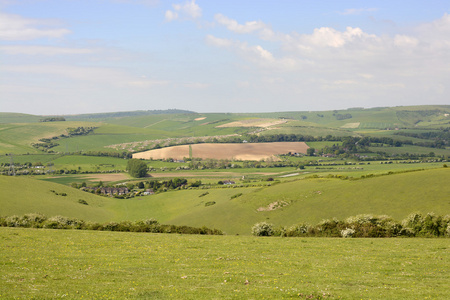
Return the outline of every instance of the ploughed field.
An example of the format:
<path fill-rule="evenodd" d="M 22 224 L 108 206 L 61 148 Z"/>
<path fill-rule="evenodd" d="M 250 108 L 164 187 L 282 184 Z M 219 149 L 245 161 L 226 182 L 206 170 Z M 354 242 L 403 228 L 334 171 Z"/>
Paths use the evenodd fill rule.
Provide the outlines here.
<path fill-rule="evenodd" d="M 309 148 L 305 142 L 276 142 L 274 143 L 251 143 L 229 144 L 221 144 L 211 143 L 188 145 L 176 146 L 159 149 L 156 149 L 133 154 L 133 158 L 142 159 L 164 159 L 171 158 L 180 160 L 184 158 L 192 157 L 206 159 L 224 159 L 247 160 L 258 160 L 271 158 L 275 159 L 275 155 L 281 154 L 285 154 L 289 152 L 306 154 L 307 149 Z"/>

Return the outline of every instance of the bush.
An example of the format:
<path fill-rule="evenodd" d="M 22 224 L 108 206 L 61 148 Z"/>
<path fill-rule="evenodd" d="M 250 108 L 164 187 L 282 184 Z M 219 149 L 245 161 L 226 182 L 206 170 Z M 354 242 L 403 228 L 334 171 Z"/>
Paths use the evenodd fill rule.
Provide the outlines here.
<path fill-rule="evenodd" d="M 84 222 L 76 219 L 72 219 L 62 216 L 56 216 L 49 218 L 43 223 L 43 227 L 45 228 L 54 229 L 80 229 L 83 225 Z"/>
<path fill-rule="evenodd" d="M 323 236 L 333 237 L 337 237 L 341 236 L 340 233 L 344 223 L 336 219 L 328 220 L 330 219 L 326 219 L 319 222 L 319 224 L 315 228 L 318 234 L 318 235 Z"/>
<path fill-rule="evenodd" d="M 354 230 L 350 228 L 347 228 L 341 231 L 341 236 L 344 238 L 349 238 L 353 237 L 354 233 L 355 235 L 355 230 Z"/>
<path fill-rule="evenodd" d="M 289 237 L 293 237 L 306 236 L 309 231 L 311 226 L 309 224 L 301 223 L 299 224 L 297 224 L 290 227 L 285 231 L 285 236 Z"/>
<path fill-rule="evenodd" d="M 20 227 L 20 217 L 16 215 L 14 215 L 9 217 L 8 217 L 5 219 L 7 227 Z"/>
<path fill-rule="evenodd" d="M 423 218 L 421 214 L 419 213 L 412 213 L 406 217 L 402 222 L 402 226 L 405 228 L 408 228 L 415 236 L 421 230 L 423 222 Z"/>
<path fill-rule="evenodd" d="M 273 234 L 273 224 L 272 224 L 265 222 L 259 222 L 261 223 L 256 223 L 252 228 L 252 235 L 257 236 L 272 236 Z"/>
<path fill-rule="evenodd" d="M 119 225 L 119 223 L 115 222 L 109 222 L 103 225 L 103 230 L 110 231 L 118 231 Z"/>
<path fill-rule="evenodd" d="M 85 205 L 88 205 L 87 201 L 83 200 L 84 199 L 80 199 L 79 198 L 78 203 Z"/>
<path fill-rule="evenodd" d="M 31 213 L 29 214 L 25 214 L 21 219 L 21 227 L 31 227 L 38 228 L 42 227 L 42 223 L 46 221 L 47 219 L 44 215 L 35 213 Z"/>

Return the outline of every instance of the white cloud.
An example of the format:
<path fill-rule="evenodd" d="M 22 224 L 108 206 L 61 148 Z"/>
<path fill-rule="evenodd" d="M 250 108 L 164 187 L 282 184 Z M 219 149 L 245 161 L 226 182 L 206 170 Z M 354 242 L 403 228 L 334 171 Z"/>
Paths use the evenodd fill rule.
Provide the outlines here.
<path fill-rule="evenodd" d="M 33 46 L 11 45 L 6 46 L 0 46 L 0 52 L 10 55 L 41 55 L 48 56 L 63 55 L 86 54 L 91 54 L 99 51 L 95 49 L 75 48 L 69 48 L 46 46 Z"/>
<path fill-rule="evenodd" d="M 70 33 L 71 31 L 67 29 L 63 28 L 45 28 L 48 27 L 55 27 L 53 23 L 49 20 L 25 18 L 19 15 L 0 13 L 0 40 L 30 40 L 42 38 L 60 38 Z"/>
<path fill-rule="evenodd" d="M 412 37 L 404 35 L 396 35 L 394 38 L 394 45 L 398 46 L 399 47 L 415 47 L 417 46 L 419 42 L 417 38 Z"/>
<path fill-rule="evenodd" d="M 262 23 L 247 22 L 242 24 L 221 15 L 216 15 L 216 21 L 232 32 L 238 34 L 245 33 L 252 34 L 265 42 L 248 42 L 208 35 L 206 41 L 209 45 L 231 51 L 239 55 L 245 63 L 238 64 L 240 70 L 252 76 L 251 84 L 248 88 L 258 94 L 257 87 L 266 92 L 260 95 L 265 98 L 268 94 L 284 95 L 285 99 L 308 96 L 329 103 L 331 98 L 342 102 L 343 107 L 358 106 L 359 101 L 375 101 L 380 105 L 397 105 L 423 103 L 424 96 L 442 104 L 449 91 L 447 82 L 450 82 L 450 15 L 445 13 L 442 18 L 416 27 L 400 29 L 398 34 L 389 35 L 385 34 L 378 35 L 367 32 L 357 27 L 348 27 L 344 30 L 327 27 L 316 28 L 310 33 L 292 33 L 274 32 Z M 266 79 L 274 73 L 278 78 L 285 79 L 270 84 Z M 269 29 L 269 35 L 263 36 L 262 31 Z"/>
<path fill-rule="evenodd" d="M 344 46 L 347 44 L 357 42 L 361 42 L 365 43 L 369 42 L 378 42 L 378 36 L 368 34 L 363 32 L 360 28 L 347 27 L 345 32 L 341 32 L 336 30 L 332 28 L 326 27 L 321 28 L 316 28 L 311 35 L 304 34 L 299 37 L 297 47 L 305 49 L 309 49 L 315 47 L 326 47 L 339 48 Z"/>
<path fill-rule="evenodd" d="M 302 60 L 297 60 L 290 58 L 292 57 L 275 58 L 272 52 L 264 48 L 260 45 L 248 45 L 248 43 L 235 40 L 224 39 L 220 38 L 210 35 L 209 34 L 206 38 L 207 43 L 213 46 L 221 48 L 226 48 L 230 49 L 234 51 L 247 60 L 252 62 L 262 67 L 267 68 L 271 68 L 275 70 L 279 70 L 290 71 L 295 69 L 299 67 L 299 63 Z"/>
<path fill-rule="evenodd" d="M 165 19 L 170 22 L 171 21 L 172 21 L 178 18 L 178 13 L 170 10 L 167 10 L 165 14 Z"/>
<path fill-rule="evenodd" d="M 244 24 L 240 24 L 235 20 L 229 18 L 221 14 L 216 14 L 214 17 L 217 22 L 222 25 L 226 26 L 228 30 L 238 33 L 243 34 L 250 33 L 264 29 L 267 27 L 263 22 L 259 21 L 251 21 L 247 22 Z"/>
<path fill-rule="evenodd" d="M 195 0 L 190 0 L 192 1 L 186 1 L 185 3 L 181 4 L 172 4 L 173 10 L 167 10 L 165 14 L 166 21 L 172 21 L 181 17 L 189 19 L 196 19 L 202 16 L 202 9 L 195 2 Z"/>

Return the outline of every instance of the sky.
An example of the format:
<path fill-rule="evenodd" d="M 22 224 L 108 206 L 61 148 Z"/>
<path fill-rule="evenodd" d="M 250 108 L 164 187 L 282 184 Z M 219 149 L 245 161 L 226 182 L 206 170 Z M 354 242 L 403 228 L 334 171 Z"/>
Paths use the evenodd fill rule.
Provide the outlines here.
<path fill-rule="evenodd" d="M 433 104 L 450 105 L 450 1 L 386 0 L 347 1 L 277 0 L 186 0 L 0 0 L 0 111 L 52 115 L 144 110 L 184 109 L 199 112 L 252 112 L 307 111 Z"/>

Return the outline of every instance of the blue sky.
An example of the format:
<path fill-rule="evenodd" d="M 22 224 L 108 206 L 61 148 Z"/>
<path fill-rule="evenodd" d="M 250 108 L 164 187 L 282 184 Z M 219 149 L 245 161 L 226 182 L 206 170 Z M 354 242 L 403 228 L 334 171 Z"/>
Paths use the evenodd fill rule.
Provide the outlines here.
<path fill-rule="evenodd" d="M 91 0 L 0 0 L 0 111 L 40 114 L 70 114 L 135 110 L 169 109 L 174 108 L 205 112 L 257 112 L 327 110 L 347 108 L 431 104 L 450 104 L 450 1 L 267 1 L 225 1 Z"/>

